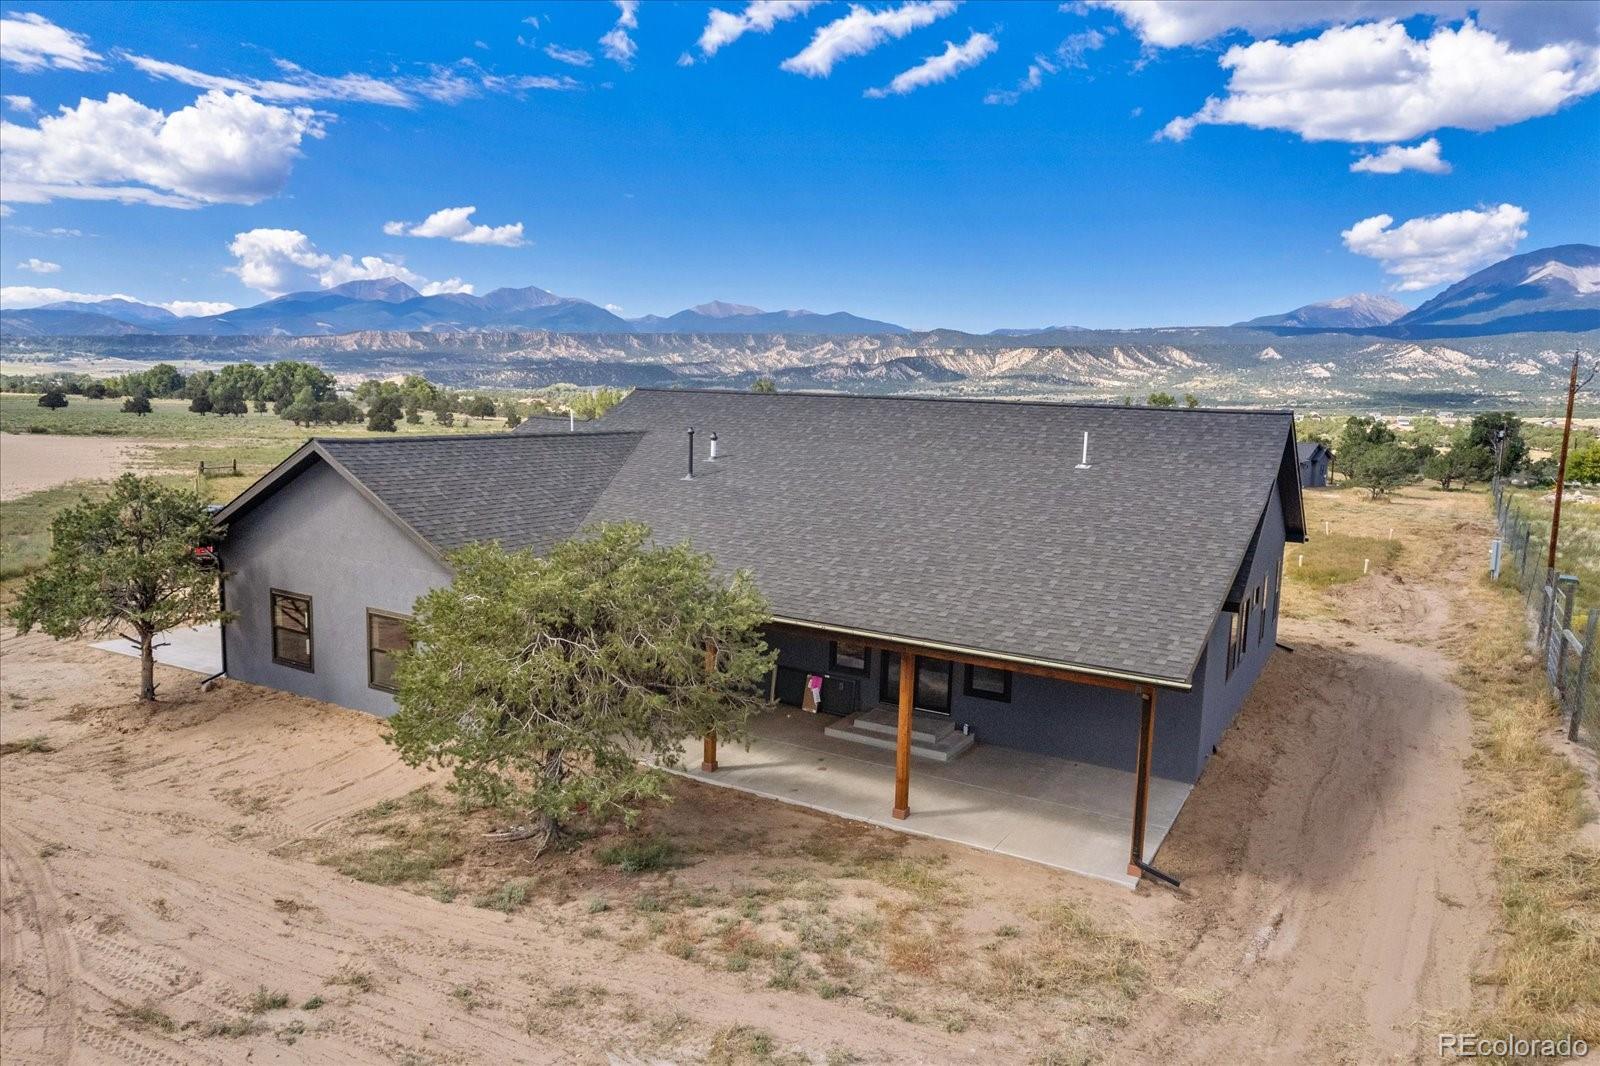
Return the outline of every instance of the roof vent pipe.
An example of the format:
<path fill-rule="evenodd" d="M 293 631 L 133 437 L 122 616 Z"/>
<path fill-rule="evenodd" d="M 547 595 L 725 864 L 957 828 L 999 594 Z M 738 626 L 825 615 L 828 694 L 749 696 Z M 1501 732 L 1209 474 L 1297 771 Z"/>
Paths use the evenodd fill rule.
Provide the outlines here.
<path fill-rule="evenodd" d="M 716 432 L 712 432 L 709 439 L 709 448 L 708 461 L 715 461 L 718 456 L 718 436 Z"/>
<path fill-rule="evenodd" d="M 1089 433 L 1085 430 L 1083 434 L 1082 453 L 1082 461 L 1074 468 L 1081 470 L 1091 468 L 1088 460 L 1089 444 Z"/>
<path fill-rule="evenodd" d="M 575 413 L 573 409 L 569 407 L 569 432 L 575 432 Z"/>
<path fill-rule="evenodd" d="M 683 480 L 694 480 L 694 441 L 695 431 L 691 426 L 687 431 L 688 449 L 688 466 L 687 473 Z"/>

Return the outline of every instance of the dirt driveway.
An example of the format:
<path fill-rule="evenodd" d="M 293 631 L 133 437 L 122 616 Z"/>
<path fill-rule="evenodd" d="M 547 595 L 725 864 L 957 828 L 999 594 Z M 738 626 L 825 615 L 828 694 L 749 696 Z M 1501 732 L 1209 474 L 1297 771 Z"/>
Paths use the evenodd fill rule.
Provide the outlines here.
<path fill-rule="evenodd" d="M 60 434 L 20 434 L 0 433 L 0 501 L 7 501 L 47 488 L 73 481 L 109 479 L 135 467 L 137 461 L 155 442 L 117 437 L 75 436 Z"/>
<path fill-rule="evenodd" d="M 409 793 L 428 778 L 397 764 L 371 718 L 236 684 L 201 695 L 189 675 L 163 671 L 170 703 L 153 717 L 129 706 L 124 660 L 34 635 L 5 641 L 0 740 L 45 735 L 53 752 L 11 751 L 0 765 L 4 901 L 1 1054 L 7 1062 L 466 1061 L 1161 1062 L 1416 1061 L 1430 1059 L 1438 1019 L 1467 1011 L 1494 943 L 1489 849 L 1467 822 L 1469 724 L 1451 677 L 1455 593 L 1478 554 L 1476 500 L 1419 514 L 1418 521 L 1466 526 L 1425 587 L 1384 576 L 1342 589 L 1331 617 L 1284 622 L 1284 643 L 1190 800 L 1157 861 L 1185 879 L 1182 894 L 1144 886 L 1137 894 L 995 856 L 870 829 L 961 887 L 961 904 L 940 920 L 945 957 L 911 956 L 886 973 L 902 1002 L 937 1003 L 977 989 L 965 1014 L 890 1008 L 861 988 L 833 998 L 709 965 L 688 945 L 649 935 L 582 898 L 542 898 L 511 914 L 354 879 L 306 858 L 306 843 L 340 833 L 357 813 Z M 1060 901 L 1139 931 L 1141 983 L 1125 1009 L 1065 1017 L 1059 1001 L 995 1000 L 988 1010 L 991 959 L 1042 901 Z M 717 843 L 717 854 L 670 876 L 681 890 L 706 893 L 828 840 L 863 832 L 819 815 L 688 785 L 664 816 Z M 840 902 L 821 893 L 790 915 L 795 921 Z M 290 1002 L 264 1006 L 257 994 L 281 988 Z"/>

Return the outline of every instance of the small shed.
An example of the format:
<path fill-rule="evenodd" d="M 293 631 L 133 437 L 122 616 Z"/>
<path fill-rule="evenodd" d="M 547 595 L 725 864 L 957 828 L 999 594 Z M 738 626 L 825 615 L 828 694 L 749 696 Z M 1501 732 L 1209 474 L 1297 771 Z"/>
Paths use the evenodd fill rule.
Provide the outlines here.
<path fill-rule="evenodd" d="M 1324 443 L 1317 441 L 1298 442 L 1297 451 L 1299 484 L 1303 488 L 1317 488 L 1326 487 L 1329 482 L 1333 453 Z"/>

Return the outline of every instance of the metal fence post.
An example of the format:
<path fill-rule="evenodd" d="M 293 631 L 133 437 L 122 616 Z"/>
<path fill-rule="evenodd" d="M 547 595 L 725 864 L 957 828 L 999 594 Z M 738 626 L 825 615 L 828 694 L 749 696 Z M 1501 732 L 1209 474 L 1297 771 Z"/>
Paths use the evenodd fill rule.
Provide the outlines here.
<path fill-rule="evenodd" d="M 1600 608 L 1589 608 L 1577 674 L 1569 723 L 1568 738 L 1574 741 L 1578 739 L 1581 722 L 1584 716 L 1590 674 L 1593 669 L 1597 631 L 1600 627 Z"/>

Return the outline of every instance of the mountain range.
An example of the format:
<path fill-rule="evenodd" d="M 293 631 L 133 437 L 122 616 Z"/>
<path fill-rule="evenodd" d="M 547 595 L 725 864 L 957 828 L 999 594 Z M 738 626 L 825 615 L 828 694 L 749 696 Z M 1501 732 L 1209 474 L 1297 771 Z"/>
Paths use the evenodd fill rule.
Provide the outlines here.
<path fill-rule="evenodd" d="M 914 333 L 905 327 L 844 312 L 768 311 L 753 306 L 713 301 L 668 315 L 626 319 L 588 300 L 558 295 L 537 287 L 497 289 L 482 296 L 462 293 L 424 295 L 398 278 L 351 281 L 325 290 L 289 293 L 253 306 L 204 317 L 178 317 L 166 309 L 120 299 L 97 302 L 67 302 L 26 309 L 0 310 L 0 335 L 7 338 L 141 336 L 191 337 L 330 336 L 361 332 L 452 333 L 543 331 L 562 334 L 677 334 L 701 336 L 746 336 L 905 337 Z M 1527 331 L 1574 331 L 1600 328 L 1600 246 L 1570 243 L 1505 259 L 1455 284 L 1412 311 L 1384 295 L 1357 294 L 1243 322 L 1236 326 L 1282 335 L 1331 332 L 1411 339 L 1484 336 Z M 1036 345 L 1060 344 L 1088 331 L 1076 326 L 993 329 L 987 337 Z M 972 336 L 954 331 L 933 331 L 932 335 Z"/>

